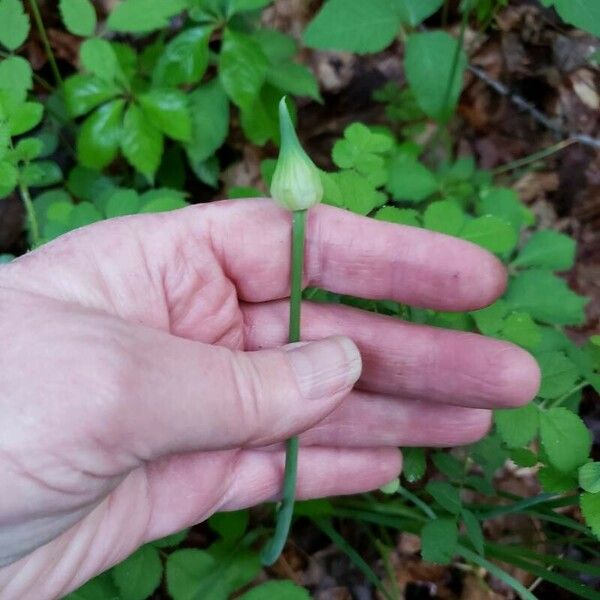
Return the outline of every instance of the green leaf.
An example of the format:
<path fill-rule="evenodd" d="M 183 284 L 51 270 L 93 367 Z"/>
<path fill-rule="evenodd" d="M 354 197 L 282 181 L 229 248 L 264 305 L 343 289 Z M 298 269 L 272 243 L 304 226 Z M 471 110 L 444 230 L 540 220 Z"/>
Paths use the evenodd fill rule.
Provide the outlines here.
<path fill-rule="evenodd" d="M 479 216 L 491 215 L 499 217 L 512 224 L 516 231 L 519 232 L 524 220 L 524 206 L 521 202 L 517 193 L 513 190 L 509 188 L 497 187 L 491 187 L 483 190 L 479 201 L 477 205 L 477 212 Z"/>
<path fill-rule="evenodd" d="M 85 120 L 79 132 L 77 140 L 77 153 L 78 159 L 83 166 L 96 169 L 102 169 L 113 161 L 117 154 L 121 143 L 123 110 L 125 105 L 124 100 L 118 99 L 102 105 Z"/>
<path fill-rule="evenodd" d="M 324 201 L 339 206 L 341 206 L 357 214 L 366 215 L 386 202 L 386 195 L 376 190 L 372 183 L 365 177 L 353 170 L 348 170 L 335 173 L 327 174 L 327 178 L 334 186 L 325 188 Z"/>
<path fill-rule="evenodd" d="M 80 59 L 82 64 L 86 71 L 108 82 L 113 82 L 119 75 L 123 78 L 123 74 L 113 46 L 107 41 L 99 38 L 92 38 L 83 42 L 80 48 Z"/>
<path fill-rule="evenodd" d="M 189 529 L 185 529 L 178 532 L 151 542 L 154 547 L 161 548 L 166 548 L 175 547 L 182 543 L 187 537 L 190 531 Z"/>
<path fill-rule="evenodd" d="M 214 558 L 207 551 L 192 549 L 184 549 L 176 551 L 169 555 L 166 564 L 166 579 L 168 591 L 173 600 L 192 600 L 198 596 L 197 591 L 203 576 L 215 570 L 217 566 Z"/>
<path fill-rule="evenodd" d="M 73 206 L 73 208 L 69 215 L 68 230 L 72 230 L 89 225 L 102 220 L 102 215 L 94 205 L 89 202 L 82 202 Z"/>
<path fill-rule="evenodd" d="M 14 157 L 19 161 L 30 161 L 39 156 L 42 150 L 42 142 L 36 138 L 27 138 L 19 140 L 14 150 Z"/>
<path fill-rule="evenodd" d="M 170 138 L 185 142 L 191 140 L 191 119 L 186 96 L 183 92 L 173 89 L 152 89 L 147 93 L 139 96 L 140 105 L 148 121 Z"/>
<path fill-rule="evenodd" d="M 561 18 L 574 26 L 589 32 L 596 36 L 600 36 L 600 4 L 594 0 L 554 0 L 554 6 Z"/>
<path fill-rule="evenodd" d="M 455 457 L 448 452 L 436 452 L 430 456 L 436 468 L 443 474 L 451 480 L 461 481 L 465 474 L 465 465 Z"/>
<path fill-rule="evenodd" d="M 24 183 L 31 187 L 46 187 L 57 183 L 62 180 L 62 172 L 60 168 L 54 161 L 42 160 L 26 164 L 21 173 L 21 178 Z"/>
<path fill-rule="evenodd" d="M 455 202 L 451 200 L 432 202 L 427 208 L 423 216 L 423 223 L 425 228 L 435 231 L 450 235 L 457 235 L 464 223 L 465 217 L 464 213 L 460 206 Z"/>
<path fill-rule="evenodd" d="M 0 161 L 0 198 L 4 198 L 12 192 L 18 183 L 18 170 L 10 163 L 6 161 Z"/>
<path fill-rule="evenodd" d="M 541 398 L 548 399 L 555 399 L 569 392 L 574 386 L 580 377 L 578 367 L 562 352 L 553 351 L 540 354 L 537 358 L 542 374 L 542 380 L 540 389 L 538 394 Z"/>
<path fill-rule="evenodd" d="M 399 14 L 402 23 L 410 26 L 414 28 L 421 24 L 423 21 L 438 11 L 443 4 L 445 0 L 395 0 L 396 8 Z"/>
<path fill-rule="evenodd" d="M 526 267 L 537 267 L 550 269 L 560 271 L 568 270 L 574 265 L 576 245 L 574 240 L 568 236 L 558 232 L 550 230 L 535 232 L 522 249 L 517 257 L 513 262 L 513 266 Z"/>
<path fill-rule="evenodd" d="M 248 11 L 258 10 L 270 4 L 274 0 L 231 0 L 230 9 L 230 14 L 234 14 L 239 12 Z"/>
<path fill-rule="evenodd" d="M 590 528 L 596 537 L 600 539 L 600 494 L 583 493 L 580 498 L 580 507 L 586 523 Z"/>
<path fill-rule="evenodd" d="M 170 18 L 182 12 L 187 6 L 187 0 L 147 0 L 124 0 L 113 9 L 108 18 L 107 23 L 108 28 L 114 31 L 133 33 L 146 33 L 167 27 Z"/>
<path fill-rule="evenodd" d="M 511 224 L 499 217 L 491 215 L 478 217 L 467 222 L 460 233 L 460 237 L 477 244 L 490 251 L 496 253 L 503 253 L 508 252 L 514 248 L 517 242 L 517 234 Z"/>
<path fill-rule="evenodd" d="M 113 192 L 112 192 L 106 202 L 104 211 L 107 218 L 112 218 L 127 215 L 135 214 L 138 212 L 140 205 L 140 200 L 139 196 L 135 190 L 123 188 L 118 188 Z M 154 541 L 153 545 L 159 547 Z"/>
<path fill-rule="evenodd" d="M 308 592 L 303 588 L 298 586 L 291 581 L 269 581 L 250 590 L 238 598 L 241 600 L 310 600 L 311 598 Z"/>
<path fill-rule="evenodd" d="M 178 197 L 170 195 L 166 195 L 162 196 L 158 196 L 150 199 L 140 208 L 139 213 L 152 213 L 165 212 L 184 208 L 189 205 L 182 199 Z"/>
<path fill-rule="evenodd" d="M 140 108 L 135 105 L 130 105 L 125 114 L 121 142 L 121 149 L 128 162 L 141 173 L 151 180 L 159 166 L 163 151 L 163 135 L 148 119 Z"/>
<path fill-rule="evenodd" d="M 264 54 L 268 59 L 272 65 L 286 62 L 293 58 L 297 50 L 296 43 L 293 38 L 274 29 L 260 28 L 252 34 L 253 39 L 259 44 Z"/>
<path fill-rule="evenodd" d="M 121 600 L 144 600 L 150 596 L 159 585 L 162 577 L 162 563 L 157 549 L 150 545 L 144 545 L 133 554 L 112 569 L 113 578 L 120 592 Z"/>
<path fill-rule="evenodd" d="M 505 339 L 528 349 L 535 349 L 540 344 L 541 338 L 541 329 L 533 320 L 529 314 L 524 312 L 512 312 L 506 319 L 502 327 L 502 336 Z"/>
<path fill-rule="evenodd" d="M 270 84 L 283 91 L 296 96 L 305 97 L 309 97 L 319 101 L 321 100 L 318 83 L 312 71 L 304 65 L 288 61 L 271 66 L 267 72 L 266 79 Z"/>
<path fill-rule="evenodd" d="M 589 462 L 580 467 L 578 473 L 579 485 L 585 491 L 593 494 L 600 493 L 600 462 Z"/>
<path fill-rule="evenodd" d="M 400 17 L 392 2 L 388 0 L 371 0 L 367 3 L 360 0 L 329 0 L 324 5 L 305 31 L 303 38 L 305 44 L 310 47 L 321 49 L 328 49 L 355 52 L 361 54 L 377 52 L 390 45 L 398 33 L 400 22 Z"/>
<path fill-rule="evenodd" d="M 88 0 L 60 0 L 59 7 L 62 19 L 68 31 L 76 35 L 86 37 L 93 35 L 97 23 L 96 13 L 93 4 Z"/>
<path fill-rule="evenodd" d="M 221 146 L 226 139 L 229 127 L 229 101 L 218 79 L 214 79 L 206 84 L 200 86 L 188 96 L 188 103 L 191 114 L 191 140 L 186 146 L 186 150 L 193 160 L 199 162 L 206 160 Z"/>
<path fill-rule="evenodd" d="M 556 407 L 540 413 L 540 431 L 543 447 L 552 466 L 564 473 L 572 472 L 587 461 L 591 447 L 591 435 L 580 417 L 563 407 Z"/>
<path fill-rule="evenodd" d="M 564 493 L 577 489 L 577 481 L 573 474 L 574 473 L 563 473 L 550 466 L 543 466 L 538 472 L 538 479 L 543 490 L 548 493 Z"/>
<path fill-rule="evenodd" d="M 396 200 L 403 200 L 415 202 L 420 202 L 426 199 L 438 190 L 438 183 L 434 173 L 417 160 L 405 154 L 398 154 L 392 160 L 390 166 L 390 176 L 386 187 Z"/>
<path fill-rule="evenodd" d="M 67 189 L 77 198 L 83 200 L 93 201 L 106 193 L 110 190 L 114 189 L 115 185 L 111 179 L 101 174 L 95 170 L 89 169 L 80 165 L 76 165 L 70 172 L 66 184 Z"/>
<path fill-rule="evenodd" d="M 73 592 L 65 596 L 63 600 L 120 600 L 118 591 L 113 582 L 110 573 L 106 572 L 91 580 L 81 587 Z"/>
<path fill-rule="evenodd" d="M 226 29 L 219 60 L 219 77 L 223 87 L 229 97 L 237 106 L 249 108 L 258 96 L 267 74 L 269 63 L 259 44 L 249 36 Z"/>
<path fill-rule="evenodd" d="M 551 271 L 532 269 L 523 272 L 511 279 L 506 297 L 507 302 L 515 310 L 527 312 L 535 319 L 542 322 L 555 325 L 576 325 L 585 323 L 584 308 L 588 300 L 571 291 L 564 280 L 556 276 Z"/>
<path fill-rule="evenodd" d="M 454 111 L 462 89 L 463 75 L 467 65 L 467 58 L 465 53 L 461 48 L 457 67 L 452 77 L 452 68 L 458 42 L 450 35 L 442 31 L 411 34 L 406 44 L 405 57 L 405 65 L 406 75 L 417 102 L 426 114 L 435 120 L 442 122 L 447 121 Z"/>
<path fill-rule="evenodd" d="M 497 300 L 495 303 L 483 309 L 476 311 L 470 313 L 474 320 L 480 332 L 485 335 L 493 336 L 499 333 L 504 323 L 504 318 L 508 312 L 508 306 L 504 300 Z"/>
<path fill-rule="evenodd" d="M 514 409 L 506 409 L 494 411 L 494 419 L 497 431 L 504 443 L 510 448 L 517 448 L 529 444 L 537 434 L 539 426 L 539 411 L 537 407 L 533 402 L 522 407 Z"/>
<path fill-rule="evenodd" d="M 407 225 L 417 227 L 421 226 L 420 215 L 415 209 L 401 209 L 390 206 L 384 206 L 375 213 L 374 218 L 380 220 L 398 224 Z"/>
<path fill-rule="evenodd" d="M 239 510 L 239 511 L 216 513 L 208 520 L 208 524 L 211 529 L 219 534 L 223 538 L 229 540 L 236 540 L 242 537 L 246 531 L 249 521 L 249 514 L 247 510 Z"/>
<path fill-rule="evenodd" d="M 120 90 L 117 86 L 94 75 L 90 74 L 76 74 L 65 81 L 63 89 L 68 110 L 73 117 L 81 116 L 94 108 L 119 94 Z"/>
<path fill-rule="evenodd" d="M 426 462 L 424 449 L 419 448 L 405 448 L 403 451 L 403 475 L 409 483 L 413 483 L 419 480 L 424 476 L 426 468 Z"/>
<path fill-rule="evenodd" d="M 445 482 L 434 481 L 428 483 L 426 487 L 427 492 L 434 498 L 437 503 L 450 513 L 457 514 L 461 511 L 462 505 L 459 492 L 457 488 L 450 484 Z"/>
<path fill-rule="evenodd" d="M 279 130 L 278 103 L 281 97 L 281 92 L 267 83 L 262 89 L 255 101 L 249 106 L 244 106 L 241 110 L 240 120 L 244 133 L 248 139 L 257 145 L 263 145 L 271 140 L 279 144 Z"/>
<path fill-rule="evenodd" d="M 9 131 L 12 136 L 20 135 L 29 131 L 35 127 L 41 122 L 43 115 L 43 105 L 36 102 L 26 102 L 19 105 L 10 113 L 8 121 Z"/>
<path fill-rule="evenodd" d="M 510 451 L 510 458 L 517 466 L 522 467 L 528 468 L 533 467 L 538 463 L 538 458 L 536 454 L 527 448 L 515 448 Z"/>
<path fill-rule="evenodd" d="M 423 560 L 433 563 L 440 564 L 448 564 L 456 553 L 458 541 L 458 530 L 456 522 L 452 519 L 440 518 L 428 522 L 423 528 L 421 532 L 421 551 Z"/>
<path fill-rule="evenodd" d="M 472 512 L 464 508 L 461 513 L 468 537 L 476 551 L 481 555 L 484 555 L 484 544 L 485 542 L 483 532 L 479 521 Z"/>
<path fill-rule="evenodd" d="M 0 0 L 0 44 L 12 51 L 20 47 L 26 41 L 30 28 L 29 16 L 24 11 L 22 0 Z"/>
<path fill-rule="evenodd" d="M 209 52 L 208 45 L 212 31 L 210 27 L 195 27 L 181 33 L 170 41 L 161 53 L 153 73 L 153 85 L 160 87 L 173 87 L 183 84 L 192 84 L 200 81 L 208 66 Z"/>
<path fill-rule="evenodd" d="M 33 86 L 31 66 L 28 61 L 19 56 L 10 56 L 0 62 L 0 90 L 8 93 L 15 104 L 25 101 L 27 93 Z M 0 95 L 0 109 L 2 106 L 2 95 Z"/>

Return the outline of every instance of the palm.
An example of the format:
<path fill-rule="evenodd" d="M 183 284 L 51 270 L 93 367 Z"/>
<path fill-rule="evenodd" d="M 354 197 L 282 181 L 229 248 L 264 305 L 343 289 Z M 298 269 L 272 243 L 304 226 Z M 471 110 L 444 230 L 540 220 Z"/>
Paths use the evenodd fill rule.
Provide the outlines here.
<path fill-rule="evenodd" d="M 244 201 L 108 222 L 69 235 L 0 271 L 0 290 L 8 308 L 1 316 L 7 325 L 32 320 L 6 356 L 20 380 L 29 382 L 19 401 L 2 407 L 6 422 L 12 424 L 0 453 L 0 484 L 34 499 L 24 509 L 17 494 L 13 509 L 26 531 L 40 511 L 52 510 L 41 541 L 54 540 L 0 572 L 0 582 L 57 563 L 55 589 L 62 593 L 127 556 L 141 544 L 200 521 L 216 510 L 241 508 L 275 497 L 280 489 L 283 456 L 279 447 L 263 449 L 286 436 L 277 429 L 236 442 L 254 415 L 213 413 L 217 420 L 202 427 L 202 408 L 176 440 L 163 418 L 181 396 L 196 394 L 167 373 L 192 373 L 202 368 L 191 357 L 195 347 L 180 339 L 246 350 L 281 346 L 286 336 L 288 278 L 289 216 L 266 203 Z M 305 306 L 303 316 L 303 337 L 311 340 L 342 333 L 354 339 L 361 350 L 365 367 L 356 392 L 314 428 L 306 421 L 299 475 L 300 497 L 352 493 L 370 489 L 394 477 L 400 467 L 396 446 L 465 444 L 483 435 L 489 426 L 489 407 L 516 405 L 528 400 L 537 387 L 538 373 L 530 357 L 515 347 L 476 336 L 415 326 L 341 307 Z M 468 310 L 489 304 L 502 290 L 504 276 L 495 259 L 471 245 L 418 230 L 367 221 L 330 209 L 318 208 L 309 223 L 306 262 L 307 282 L 339 292 L 374 298 L 389 298 L 443 310 Z M 43 420 L 27 419 L 27 402 L 33 408 L 41 397 L 48 399 Z M 64 557 L 69 546 L 81 554 Z M 36 448 L 36 454 L 21 453 L 21 449 Z M 42 350 L 23 353 L 23 347 Z"/>

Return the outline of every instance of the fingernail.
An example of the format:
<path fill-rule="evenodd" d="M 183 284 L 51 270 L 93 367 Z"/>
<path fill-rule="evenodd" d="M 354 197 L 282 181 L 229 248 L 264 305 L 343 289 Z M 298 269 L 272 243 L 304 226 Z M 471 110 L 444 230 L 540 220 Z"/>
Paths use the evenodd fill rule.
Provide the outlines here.
<path fill-rule="evenodd" d="M 296 377 L 297 384 L 303 396 L 308 399 L 321 399 L 335 394 L 351 387 L 360 376 L 362 365 L 360 354 L 355 344 L 347 337 L 337 336 L 323 340 L 309 343 L 289 345 L 285 348 L 289 355 L 291 365 Z"/>

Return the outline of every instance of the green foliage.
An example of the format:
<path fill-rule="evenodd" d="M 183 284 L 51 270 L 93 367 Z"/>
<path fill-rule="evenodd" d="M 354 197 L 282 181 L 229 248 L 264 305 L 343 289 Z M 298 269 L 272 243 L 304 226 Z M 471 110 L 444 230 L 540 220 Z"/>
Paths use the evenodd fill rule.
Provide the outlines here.
<path fill-rule="evenodd" d="M 112 570 L 113 579 L 119 591 L 121 600 L 143 600 L 151 595 L 161 582 L 163 568 L 158 550 L 153 545 L 145 545 L 140 548 L 123 562 L 115 566 Z"/>
<path fill-rule="evenodd" d="M 24 11 L 22 0 L 0 0 L 0 44 L 11 50 L 15 50 L 21 46 L 25 41 L 29 33 L 30 27 L 29 17 Z"/>
<path fill-rule="evenodd" d="M 589 32 L 600 37 L 600 4 L 594 1 L 588 0 L 542 0 L 546 6 L 554 6 L 560 17 L 570 24 Z"/>
<path fill-rule="evenodd" d="M 310 596 L 306 590 L 296 585 L 290 581 L 270 581 L 260 585 L 240 596 L 240 600 L 310 600 Z"/>
<path fill-rule="evenodd" d="M 538 408 L 535 403 L 531 403 L 518 409 L 498 410 L 494 412 L 494 419 L 497 430 L 503 442 L 510 448 L 517 448 L 525 446 L 531 442 L 537 434 L 539 426 L 539 413 Z"/>
<path fill-rule="evenodd" d="M 448 564 L 457 552 L 458 540 L 458 528 L 455 520 L 448 518 L 438 518 L 428 522 L 421 531 L 421 550 L 423 559 L 428 562 L 440 564 Z"/>
<path fill-rule="evenodd" d="M 593 494 L 600 493 L 600 462 L 589 462 L 580 467 L 578 472 L 579 484 L 581 488 L 585 491 Z"/>
<path fill-rule="evenodd" d="M 66 28 L 75 35 L 87 37 L 93 35 L 96 27 L 96 15 L 94 7 L 90 0 L 60 0 L 59 5 L 61 16 Z"/>

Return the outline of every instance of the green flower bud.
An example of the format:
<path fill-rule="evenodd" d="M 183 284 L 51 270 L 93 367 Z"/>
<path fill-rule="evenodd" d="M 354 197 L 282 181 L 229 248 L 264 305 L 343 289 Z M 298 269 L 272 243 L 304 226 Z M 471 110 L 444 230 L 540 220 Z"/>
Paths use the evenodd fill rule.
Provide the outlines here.
<path fill-rule="evenodd" d="M 323 189 L 318 169 L 301 146 L 297 136 L 286 105 L 285 98 L 281 99 L 279 106 L 279 114 L 281 137 L 280 151 L 270 190 L 272 197 L 283 206 L 292 211 L 307 209 L 322 201 Z"/>

